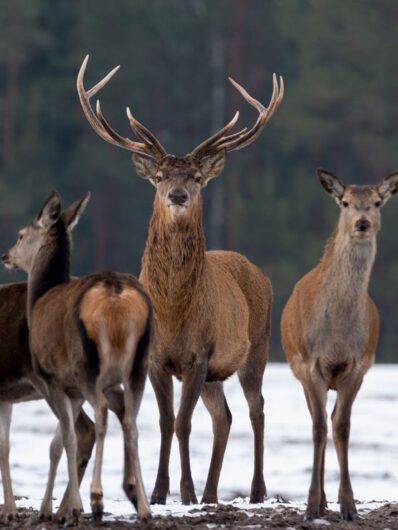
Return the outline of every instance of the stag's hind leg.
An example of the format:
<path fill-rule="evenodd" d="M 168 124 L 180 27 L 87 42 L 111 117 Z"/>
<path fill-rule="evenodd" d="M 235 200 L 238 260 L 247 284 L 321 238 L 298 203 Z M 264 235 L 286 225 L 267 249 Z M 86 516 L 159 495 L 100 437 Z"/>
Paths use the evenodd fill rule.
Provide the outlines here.
<path fill-rule="evenodd" d="M 340 478 L 339 499 L 341 514 L 342 518 L 349 521 L 356 519 L 357 512 L 354 501 L 348 466 L 348 452 L 350 429 L 350 422 L 352 405 L 359 389 L 362 383 L 363 375 L 357 372 L 353 372 L 340 381 L 337 386 L 337 401 L 332 415 L 333 437 L 338 457 L 340 469 Z"/>
<path fill-rule="evenodd" d="M 250 418 L 254 435 L 254 472 L 251 488 L 250 503 L 262 503 L 267 493 L 263 474 L 264 458 L 264 399 L 262 395 L 262 387 L 263 375 L 268 355 L 268 337 L 264 341 L 255 348 L 252 348 L 248 358 L 244 365 L 238 371 L 238 376 L 245 396 L 248 403 Z"/>
<path fill-rule="evenodd" d="M 0 404 L 0 466 L 3 485 L 4 496 L 3 515 L 3 520 L 6 524 L 17 518 L 17 511 L 12 486 L 9 464 L 9 436 L 12 412 L 12 403 L 4 402 Z"/>
<path fill-rule="evenodd" d="M 222 382 L 212 382 L 210 383 L 205 383 L 201 394 L 202 400 L 212 418 L 213 432 L 214 437 L 211 461 L 207 480 L 202 499 L 202 503 L 218 503 L 217 491 L 220 474 L 227 442 L 232 421 L 232 417 L 224 394 Z"/>
<path fill-rule="evenodd" d="M 174 421 L 175 423 L 173 400 L 173 385 L 172 376 L 162 371 L 158 371 L 151 367 L 149 371 L 149 377 L 153 387 L 157 401 L 159 410 L 159 420 L 161 435 L 161 443 L 158 468 L 157 476 L 151 499 L 151 504 L 165 504 L 167 495 L 169 492 L 169 463 L 172 440 L 174 432 Z"/>

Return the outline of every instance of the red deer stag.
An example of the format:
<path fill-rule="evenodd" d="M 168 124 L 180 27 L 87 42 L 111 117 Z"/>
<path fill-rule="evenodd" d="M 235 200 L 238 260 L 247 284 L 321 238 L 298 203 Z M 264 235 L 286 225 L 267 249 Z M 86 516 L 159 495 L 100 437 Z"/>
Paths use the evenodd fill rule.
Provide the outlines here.
<path fill-rule="evenodd" d="M 326 498 L 324 490 L 324 464 L 327 435 L 326 398 L 328 389 L 337 390 L 337 400 L 332 416 L 333 436 L 340 467 L 340 479 L 339 500 L 342 519 L 355 520 L 356 511 L 348 468 L 348 450 L 350 427 L 351 408 L 365 374 L 373 363 L 378 337 L 378 315 L 376 307 L 368 294 L 368 287 L 371 271 L 376 253 L 376 236 L 381 224 L 381 208 L 398 189 L 398 172 L 388 176 L 377 185 L 371 186 L 344 185 L 335 175 L 320 168 L 316 173 L 323 187 L 336 201 L 340 208 L 340 215 L 337 226 L 327 244 L 319 265 L 303 277 L 297 284 L 283 311 L 281 325 L 283 347 L 293 373 L 302 383 L 309 410 L 312 416 L 314 453 L 312 476 L 308 499 L 307 518 L 316 518 L 323 513 L 326 506 Z"/>
<path fill-rule="evenodd" d="M 154 343 L 151 349 L 150 378 L 155 391 L 160 413 L 161 445 L 158 473 L 151 503 L 165 503 L 169 487 L 168 467 L 172 437 L 175 430 L 179 442 L 181 465 L 181 499 L 186 504 L 197 502 L 190 468 L 189 441 L 192 414 L 200 395 L 212 418 L 214 438 L 211 462 L 202 502 L 217 503 L 217 487 L 232 418 L 223 391 L 222 382 L 236 371 L 249 405 L 254 437 L 254 473 L 251 490 L 251 502 L 262 502 L 266 493 L 263 471 L 263 448 L 264 426 L 263 399 L 261 392 L 263 374 L 268 356 L 272 299 L 272 289 L 269 279 L 243 256 L 234 252 L 218 251 L 206 252 L 202 223 L 202 208 L 201 189 L 224 169 L 227 152 L 245 147 L 257 138 L 282 101 L 283 93 L 283 79 L 279 89 L 275 74 L 273 78 L 273 93 L 267 109 L 230 78 L 231 83 L 260 114 L 252 130 L 225 135 L 237 122 L 238 114 L 221 130 L 202 143 L 189 154 L 181 158 L 168 154 L 153 134 L 133 117 L 128 108 L 127 113 L 132 130 L 142 142 L 137 142 L 122 137 L 112 129 L 103 116 L 98 101 L 96 114 L 91 108 L 89 99 L 105 85 L 118 68 L 114 70 L 90 90 L 84 90 L 83 79 L 87 63 L 87 55 L 78 74 L 77 89 L 85 115 L 96 132 L 105 140 L 133 152 L 133 162 L 138 174 L 157 188 L 147 242 L 143 258 L 140 279 L 149 293 L 154 309 L 155 322 Z M 183 383 L 180 407 L 176 420 L 173 409 L 173 374 Z"/>
<path fill-rule="evenodd" d="M 94 517 L 99 520 L 103 513 L 101 477 L 101 468 L 108 407 L 118 411 L 123 430 L 125 446 L 125 466 L 123 488 L 144 521 L 149 518 L 150 512 L 143 485 L 138 457 L 136 419 L 146 379 L 151 315 L 149 299 L 134 276 L 120 273 L 99 273 L 72 280 L 69 274 L 71 246 L 71 232 L 88 202 L 89 194 L 61 213 L 61 199 L 57 192 L 53 192 L 32 222 L 20 231 L 17 243 L 2 258 L 7 267 L 24 269 L 28 275 L 27 311 L 33 367 L 39 381 L 41 391 L 59 420 L 68 460 L 69 488 L 67 523 L 77 523 L 82 508 L 76 469 L 76 439 L 74 424 L 85 399 L 93 406 L 95 418 L 96 452 L 93 479 L 91 487 L 91 504 Z M 119 386 L 123 382 L 125 399 L 120 400 Z"/>

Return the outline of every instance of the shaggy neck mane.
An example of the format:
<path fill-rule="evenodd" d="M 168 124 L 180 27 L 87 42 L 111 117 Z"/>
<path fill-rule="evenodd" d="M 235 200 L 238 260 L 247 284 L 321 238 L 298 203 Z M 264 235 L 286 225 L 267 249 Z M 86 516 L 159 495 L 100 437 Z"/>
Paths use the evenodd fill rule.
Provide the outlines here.
<path fill-rule="evenodd" d="M 70 237 L 63 223 L 59 221 L 52 229 L 51 237 L 50 241 L 41 247 L 36 257 L 28 278 L 28 297 L 27 301 L 28 307 L 28 320 L 30 325 L 31 314 L 36 301 L 41 297 L 49 290 L 58 284 L 65 283 L 70 281 L 70 266 L 71 244 Z"/>
<path fill-rule="evenodd" d="M 161 200 L 156 194 L 153 211 L 149 227 L 149 232 L 142 262 L 142 272 L 144 283 L 153 303 L 155 313 L 161 321 L 174 326 L 183 323 L 187 319 L 196 295 L 201 287 L 205 258 L 205 241 L 202 223 L 202 204 L 200 196 L 191 208 L 190 215 L 185 218 L 171 221 Z"/>

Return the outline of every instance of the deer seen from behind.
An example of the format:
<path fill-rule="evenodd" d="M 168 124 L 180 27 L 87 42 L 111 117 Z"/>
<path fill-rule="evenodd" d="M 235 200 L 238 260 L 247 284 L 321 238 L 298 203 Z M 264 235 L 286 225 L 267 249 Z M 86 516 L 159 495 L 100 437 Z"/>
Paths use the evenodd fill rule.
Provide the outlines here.
<path fill-rule="evenodd" d="M 37 386 L 59 420 L 62 437 L 68 460 L 69 490 L 66 523 L 77 524 L 82 509 L 76 465 L 76 444 L 75 423 L 85 399 L 94 407 L 96 450 L 94 472 L 91 487 L 91 503 L 94 519 L 101 519 L 103 511 L 101 476 L 101 468 L 108 407 L 115 411 L 122 425 L 125 447 L 124 490 L 135 506 L 141 519 L 146 520 L 151 516 L 143 485 L 138 456 L 136 419 L 144 388 L 147 371 L 151 316 L 151 308 L 149 299 L 136 278 L 130 274 L 112 273 L 98 273 L 75 279 L 70 278 L 71 231 L 78 221 L 89 199 L 89 194 L 62 212 L 60 195 L 54 191 L 32 222 L 20 231 L 17 243 L 2 258 L 8 268 L 20 268 L 28 272 L 27 311 L 33 368 L 37 378 Z M 50 505 L 52 484 L 43 499 L 41 513 L 46 515 Z M 120 383 L 124 388 L 124 393 L 120 392 Z"/>
<path fill-rule="evenodd" d="M 316 173 L 323 187 L 336 201 L 340 208 L 340 216 L 336 227 L 325 248 L 323 256 L 318 266 L 305 275 L 296 285 L 293 292 L 284 309 L 281 322 L 282 344 L 293 373 L 302 383 L 307 403 L 312 417 L 314 450 L 312 476 L 308 497 L 307 518 L 317 518 L 323 513 L 326 506 L 326 498 L 324 490 L 324 466 L 327 435 L 326 401 L 328 389 L 337 390 L 337 399 L 332 416 L 333 436 L 340 467 L 340 477 L 339 500 L 342 519 L 355 520 L 356 510 L 348 467 L 348 455 L 351 409 L 365 374 L 373 363 L 378 337 L 378 312 L 368 293 L 369 280 L 376 253 L 376 237 L 381 225 L 381 209 L 390 197 L 398 191 L 398 172 L 388 176 L 377 185 L 369 186 L 344 185 L 334 174 L 319 168 Z"/>
<path fill-rule="evenodd" d="M 156 137 L 127 110 L 130 126 L 140 142 L 124 138 L 114 131 L 103 116 L 99 102 L 94 113 L 89 100 L 108 82 L 118 67 L 90 90 L 85 90 L 83 81 L 88 55 L 79 72 L 77 86 L 82 107 L 88 120 L 96 132 L 106 141 L 133 152 L 133 163 L 139 176 L 150 181 L 156 189 L 156 193 L 140 278 L 150 296 L 154 310 L 154 330 L 149 375 L 156 394 L 160 415 L 161 445 L 157 478 L 151 499 L 151 503 L 165 503 L 169 488 L 169 461 L 172 438 L 175 431 L 179 443 L 181 466 L 180 492 L 184 504 L 197 502 L 190 466 L 189 443 L 192 413 L 200 396 L 212 418 L 214 438 L 211 461 L 202 502 L 217 503 L 217 488 L 232 417 L 224 395 L 222 382 L 236 372 L 248 403 L 254 435 L 254 471 L 250 498 L 251 502 L 262 502 L 267 492 L 263 476 L 264 402 L 261 392 L 263 375 L 268 356 L 272 299 L 272 288 L 269 280 L 260 269 L 236 252 L 220 251 L 207 252 L 203 230 L 201 190 L 224 169 L 227 152 L 245 147 L 257 138 L 283 99 L 283 80 L 279 87 L 274 74 L 272 95 L 268 109 L 250 96 L 243 87 L 230 80 L 245 100 L 259 112 L 257 122 L 250 131 L 243 130 L 227 135 L 237 121 L 239 113 L 222 129 L 196 147 L 191 153 L 181 158 L 167 153 Z M 182 382 L 181 402 L 176 419 L 173 408 L 173 375 Z"/>

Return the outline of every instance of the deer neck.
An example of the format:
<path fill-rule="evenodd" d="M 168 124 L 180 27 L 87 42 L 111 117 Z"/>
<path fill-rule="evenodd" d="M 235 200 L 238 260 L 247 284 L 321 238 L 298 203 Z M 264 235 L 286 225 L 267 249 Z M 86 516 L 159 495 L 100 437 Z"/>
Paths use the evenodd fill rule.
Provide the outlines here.
<path fill-rule="evenodd" d="M 150 223 L 148 237 L 143 257 L 141 278 L 150 296 L 158 321 L 165 325 L 177 326 L 182 324 L 188 316 L 195 302 L 196 295 L 200 289 L 202 284 L 205 259 L 205 241 L 202 223 L 202 204 L 200 196 L 191 208 L 190 216 L 171 221 L 162 200 L 156 194 L 152 217 Z"/>
<path fill-rule="evenodd" d="M 54 238 L 44 244 L 40 249 L 28 274 L 27 314 L 29 327 L 30 325 L 32 312 L 35 304 L 47 291 L 59 284 L 69 282 L 70 280 L 70 255 L 71 247 L 70 238 L 65 229 L 58 232 Z"/>
<path fill-rule="evenodd" d="M 329 307 L 333 306 L 341 315 L 348 314 L 353 314 L 361 310 L 365 311 L 366 306 L 365 301 L 367 295 L 370 276 L 376 253 L 376 235 L 365 241 L 357 241 L 342 229 L 340 221 L 327 244 L 320 265 L 323 280 L 321 286 L 322 296 L 329 301 Z"/>

